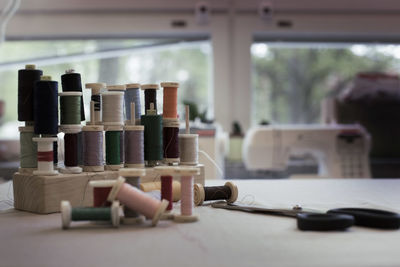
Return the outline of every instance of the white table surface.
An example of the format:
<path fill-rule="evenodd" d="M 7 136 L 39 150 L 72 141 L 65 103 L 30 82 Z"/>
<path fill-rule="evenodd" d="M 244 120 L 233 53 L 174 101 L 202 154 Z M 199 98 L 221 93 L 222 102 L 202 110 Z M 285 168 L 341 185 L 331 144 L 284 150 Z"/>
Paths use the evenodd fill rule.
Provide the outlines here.
<path fill-rule="evenodd" d="M 150 227 L 148 223 L 141 226 L 122 226 L 118 229 L 86 223 L 73 224 L 70 230 L 61 230 L 60 214 L 40 215 L 8 209 L 0 212 L 0 266 L 203 266 L 400 266 L 400 230 L 376 230 L 360 227 L 353 227 L 345 232 L 303 232 L 296 229 L 296 219 L 216 209 L 206 206 L 194 208 L 200 219 L 197 223 L 179 224 L 164 220 L 155 228 Z M 233 181 L 239 186 L 239 200 L 246 203 L 254 202 L 275 207 L 288 207 L 300 203 L 303 207 L 325 209 L 343 207 L 360 207 L 383 208 L 400 213 L 400 180 L 341 180 L 247 180 Z M 2 184 L 0 192 L 3 201 L 10 184 Z M 222 184 L 224 181 L 212 181 L 208 185 Z"/>

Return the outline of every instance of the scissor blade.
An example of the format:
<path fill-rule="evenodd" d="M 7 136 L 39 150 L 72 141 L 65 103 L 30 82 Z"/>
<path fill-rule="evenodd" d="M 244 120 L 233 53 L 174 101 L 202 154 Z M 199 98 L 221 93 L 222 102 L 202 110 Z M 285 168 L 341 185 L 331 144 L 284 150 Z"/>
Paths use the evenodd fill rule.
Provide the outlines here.
<path fill-rule="evenodd" d="M 289 217 L 296 217 L 296 215 L 302 210 L 286 209 L 276 209 L 266 208 L 261 206 L 249 205 L 236 204 L 223 202 L 217 202 L 210 205 L 215 208 L 220 208 L 232 210 L 236 210 L 246 212 L 256 213 L 260 213 L 272 215 L 286 216 Z"/>

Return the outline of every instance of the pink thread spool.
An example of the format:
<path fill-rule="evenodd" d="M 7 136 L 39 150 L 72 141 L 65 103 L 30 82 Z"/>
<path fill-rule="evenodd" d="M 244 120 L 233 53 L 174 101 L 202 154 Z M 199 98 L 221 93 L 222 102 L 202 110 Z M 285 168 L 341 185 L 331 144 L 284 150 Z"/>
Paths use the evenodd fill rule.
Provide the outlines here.
<path fill-rule="evenodd" d="M 160 201 L 149 196 L 145 193 L 134 187 L 126 183 L 125 182 L 125 178 L 119 177 L 116 182 L 111 191 L 108 197 L 108 201 L 113 202 L 116 198 L 124 205 L 130 209 L 138 212 L 144 215 L 148 219 L 152 219 L 152 225 L 156 226 L 161 216 L 165 211 L 167 207 L 169 202 L 165 200 Z"/>
<path fill-rule="evenodd" d="M 197 216 L 193 214 L 193 185 L 194 175 L 200 175 L 200 169 L 196 167 L 178 167 L 175 173 L 181 177 L 181 214 L 173 216 L 176 222 L 193 222 L 198 220 Z"/>
<path fill-rule="evenodd" d="M 115 180 L 97 180 L 95 181 L 90 181 L 89 184 L 93 189 L 93 206 L 96 207 L 110 206 L 111 204 L 112 203 L 107 201 L 108 196 L 112 188 L 115 183 Z"/>

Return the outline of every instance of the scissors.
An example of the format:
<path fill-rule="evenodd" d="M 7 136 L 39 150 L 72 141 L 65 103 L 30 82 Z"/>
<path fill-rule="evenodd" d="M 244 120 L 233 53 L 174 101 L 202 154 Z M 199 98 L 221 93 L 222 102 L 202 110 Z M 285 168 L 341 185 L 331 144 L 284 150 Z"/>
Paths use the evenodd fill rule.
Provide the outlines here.
<path fill-rule="evenodd" d="M 383 210 L 363 208 L 341 208 L 328 210 L 326 213 L 317 210 L 305 209 L 298 205 L 295 206 L 290 209 L 280 209 L 266 208 L 261 206 L 245 205 L 232 203 L 228 203 L 224 201 L 220 201 L 212 204 L 211 206 L 215 208 L 220 208 L 232 210 L 237 210 L 247 212 L 283 216 L 297 218 L 297 226 L 299 230 L 320 231 L 345 230 L 354 225 L 363 226 L 371 228 L 384 229 L 400 229 L 400 214 Z"/>

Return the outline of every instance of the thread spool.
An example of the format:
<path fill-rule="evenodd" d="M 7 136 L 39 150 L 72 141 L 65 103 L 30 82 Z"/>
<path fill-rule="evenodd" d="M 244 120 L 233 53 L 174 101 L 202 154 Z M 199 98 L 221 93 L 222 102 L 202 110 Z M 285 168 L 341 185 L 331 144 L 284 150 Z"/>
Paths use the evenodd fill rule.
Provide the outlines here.
<path fill-rule="evenodd" d="M 93 206 L 96 207 L 110 206 L 112 202 L 108 202 L 107 199 L 112 187 L 115 183 L 115 180 L 98 180 L 94 181 L 89 181 L 89 186 L 93 187 Z"/>
<path fill-rule="evenodd" d="M 195 184 L 194 187 L 194 204 L 197 206 L 202 205 L 204 201 L 219 200 L 225 200 L 229 203 L 232 203 L 236 201 L 238 196 L 238 189 L 236 185 L 234 183 L 230 182 L 226 182 L 224 186 L 219 186 L 205 187 L 200 184 Z"/>
<path fill-rule="evenodd" d="M 173 82 L 165 82 L 161 83 L 161 87 L 163 87 L 163 117 L 166 118 L 176 118 L 178 117 L 177 110 L 177 92 L 179 85 L 179 83 Z"/>
<path fill-rule="evenodd" d="M 155 114 L 157 114 L 157 90 L 159 89 L 159 85 L 157 84 L 143 84 L 145 85 L 141 85 L 141 89 L 144 90 L 145 102 L 145 114 L 148 115 L 148 111 L 151 110 L 151 103 L 153 103 L 153 109 L 155 110 Z"/>
<path fill-rule="evenodd" d="M 37 156 L 38 164 L 37 162 L 38 169 L 33 171 L 34 176 L 35 175 L 57 175 L 58 171 L 54 170 L 54 165 L 53 142 L 57 141 L 57 137 L 34 137 L 32 140 L 37 143 L 38 153 L 37 151 Z"/>
<path fill-rule="evenodd" d="M 147 111 L 147 115 L 141 115 L 141 122 L 144 127 L 144 156 L 147 166 L 154 166 L 158 164 L 162 159 L 163 154 L 162 133 L 163 128 L 162 125 L 162 115 L 156 115 L 156 111 L 152 102 L 149 108 L 151 109 Z"/>
<path fill-rule="evenodd" d="M 93 118 L 88 124 L 92 125 L 101 124 L 101 115 L 102 111 L 101 104 L 101 90 L 105 88 L 107 84 L 103 83 L 86 83 L 85 86 L 86 88 L 91 90 L 92 95 L 91 96 L 91 100 L 94 103 Z M 92 110 L 91 113 L 92 115 Z"/>
<path fill-rule="evenodd" d="M 175 163 L 178 164 L 180 160 L 179 145 L 179 137 L 178 139 L 179 131 L 179 120 L 177 119 L 172 119 L 164 118 L 163 121 L 163 154 L 164 162 L 171 165 Z"/>
<path fill-rule="evenodd" d="M 179 134 L 179 142 L 180 164 L 182 165 L 197 165 L 198 163 L 198 134 Z"/>
<path fill-rule="evenodd" d="M 102 101 L 103 105 L 102 114 L 103 125 L 109 125 L 113 126 L 118 125 L 123 125 L 124 123 L 124 114 L 123 109 L 124 93 L 122 92 L 115 91 L 111 92 L 108 92 L 102 93 Z"/>
<path fill-rule="evenodd" d="M 168 201 L 164 200 L 160 201 L 153 198 L 147 195 L 135 187 L 125 183 L 125 178 L 119 177 L 117 180 L 110 193 L 108 199 L 110 201 L 117 199 L 124 205 L 131 209 L 136 211 L 144 215 L 148 219 L 152 219 L 152 225 L 155 226 L 166 209 L 168 205 Z"/>
<path fill-rule="evenodd" d="M 23 127 L 19 127 L 20 137 L 20 167 L 19 172 L 22 173 L 32 173 L 37 167 L 37 144 L 35 141 L 34 143 L 32 138 L 37 137 L 34 133 L 34 130 L 32 126 L 27 126 Z"/>
<path fill-rule="evenodd" d="M 79 162 L 78 156 L 79 152 L 79 134 L 82 130 L 82 125 L 70 125 L 68 126 L 60 126 L 60 129 L 65 133 L 64 138 L 64 162 L 65 168 L 61 168 L 59 172 L 66 173 L 81 173 L 83 168 L 79 167 L 78 168 Z M 79 117 L 80 119 L 80 114 Z"/>
<path fill-rule="evenodd" d="M 106 169 L 109 170 L 118 170 L 123 167 L 123 164 L 121 164 L 121 135 L 123 134 L 122 129 L 123 131 L 123 126 L 107 126 L 105 135 L 106 141 Z"/>
<path fill-rule="evenodd" d="M 137 125 L 140 125 L 141 110 L 140 93 L 140 84 L 138 83 L 133 83 L 131 84 L 126 84 L 125 101 L 125 108 L 126 120 L 129 122 L 131 119 L 131 113 L 132 115 L 131 108 L 131 103 L 135 103 L 134 115 L 135 113 L 135 121 Z"/>
<path fill-rule="evenodd" d="M 161 191 L 161 182 L 159 181 L 157 182 L 151 182 L 141 183 L 140 185 L 140 189 L 145 192 L 149 192 L 159 190 L 157 191 Z M 173 202 L 176 202 L 180 200 L 181 192 L 181 186 L 179 181 L 172 181 L 173 198 Z"/>
<path fill-rule="evenodd" d="M 144 169 L 132 168 L 127 168 L 123 169 L 120 169 L 118 174 L 126 179 L 126 183 L 130 185 L 135 188 L 139 189 L 140 187 L 140 177 L 145 176 L 145 171 Z M 135 224 L 143 222 L 143 217 L 135 210 L 133 210 L 126 206 L 124 206 L 124 218 L 123 220 L 124 224 Z"/>
<path fill-rule="evenodd" d="M 71 221 L 107 221 L 111 222 L 114 227 L 119 227 L 119 205 L 118 201 L 114 201 L 110 207 L 82 207 L 72 208 L 69 201 L 61 201 L 61 205 L 60 210 L 61 210 L 62 228 L 67 230 L 70 226 Z"/>
<path fill-rule="evenodd" d="M 125 145 L 124 151 L 125 153 L 125 167 L 132 168 L 144 168 L 144 126 L 140 125 L 128 125 L 124 127 Z"/>
<path fill-rule="evenodd" d="M 83 100 L 82 90 L 81 75 L 78 73 L 74 73 L 76 72 L 72 69 L 68 69 L 61 77 L 62 87 L 63 92 L 80 92 L 80 121 L 85 121 L 84 103 Z"/>
<path fill-rule="evenodd" d="M 36 65 L 28 64 L 30 65 L 25 65 L 25 69 L 18 70 L 18 121 L 34 121 L 34 88 L 37 81 L 40 81 L 40 78 L 43 73 L 42 70 L 36 69 Z"/>
<path fill-rule="evenodd" d="M 80 125 L 81 121 L 81 107 L 82 93 L 78 92 L 62 92 L 64 93 L 59 93 L 60 99 L 60 114 L 61 112 L 60 120 L 60 124 L 63 125 Z"/>
<path fill-rule="evenodd" d="M 176 175 L 180 176 L 181 182 L 181 214 L 173 216 L 176 222 L 193 222 L 198 220 L 197 216 L 193 214 L 193 185 L 194 175 L 200 175 L 200 169 L 196 167 L 180 167 L 175 170 Z"/>
<path fill-rule="evenodd" d="M 172 183 L 173 179 L 173 175 L 175 175 L 177 167 L 167 166 L 159 166 L 154 168 L 155 172 L 160 175 L 161 185 L 161 199 L 166 199 L 169 203 L 167 210 L 168 211 L 172 210 L 173 206 L 173 188 Z"/>
<path fill-rule="evenodd" d="M 40 81 L 37 81 L 34 90 L 34 130 L 35 134 L 41 134 L 54 135 L 58 134 L 58 84 L 56 81 L 52 81 L 50 76 L 42 76 Z"/>
<path fill-rule="evenodd" d="M 94 124 L 90 126 L 85 126 L 82 128 L 83 138 L 83 163 L 84 165 L 83 170 L 87 172 L 100 172 L 104 171 L 104 165 L 103 160 L 104 156 L 103 151 L 103 126 L 99 125 L 95 126 Z"/>

